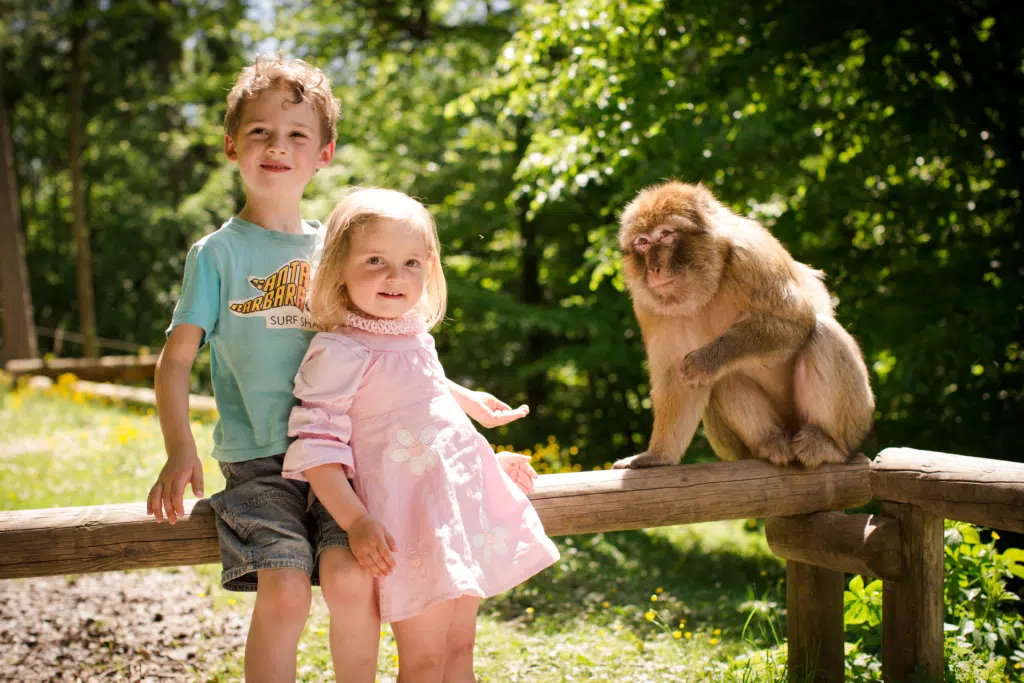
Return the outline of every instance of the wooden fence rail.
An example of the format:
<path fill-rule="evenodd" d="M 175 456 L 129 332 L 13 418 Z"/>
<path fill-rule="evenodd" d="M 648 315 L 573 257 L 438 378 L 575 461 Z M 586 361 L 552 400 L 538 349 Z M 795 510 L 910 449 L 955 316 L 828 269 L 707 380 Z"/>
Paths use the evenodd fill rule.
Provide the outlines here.
<path fill-rule="evenodd" d="M 776 468 L 764 462 L 711 463 L 640 470 L 617 470 L 540 476 L 531 498 L 548 533 L 553 536 L 725 520 L 800 514 L 861 505 L 870 499 L 868 484 L 869 460 L 861 456 L 854 464 L 809 470 Z M 220 561 L 212 512 L 208 501 L 189 501 L 185 516 L 176 525 L 158 524 L 146 514 L 144 503 L 0 512 L 0 579 L 32 576 L 198 564 Z"/>
<path fill-rule="evenodd" d="M 943 518 L 955 519 L 997 528 L 1024 531 L 1024 465 L 902 448 L 890 448 L 871 461 L 860 455 L 848 464 L 811 470 L 775 468 L 763 462 L 706 463 L 633 471 L 606 471 L 541 476 L 532 499 L 548 533 L 555 536 L 733 519 L 766 518 L 766 535 L 773 552 L 787 560 L 788 662 L 791 682 L 841 683 L 844 675 L 843 594 L 846 572 L 865 574 L 883 579 L 882 669 L 888 683 L 943 679 Z M 155 523 L 140 504 L 0 512 L 0 579 L 70 573 L 218 562 L 219 558 L 212 511 L 207 500 L 189 502 L 185 517 L 174 526 Z M 881 515 L 845 514 L 839 510 L 861 506 L 873 498 L 883 501 Z"/>
<path fill-rule="evenodd" d="M 154 376 L 158 354 L 140 356 L 128 355 L 107 356 L 95 358 L 16 359 L 8 361 L 4 369 L 15 378 L 25 375 L 39 375 L 55 378 L 66 373 L 71 373 L 80 379 L 98 382 L 110 382 L 114 381 L 129 382 L 151 380 Z"/>

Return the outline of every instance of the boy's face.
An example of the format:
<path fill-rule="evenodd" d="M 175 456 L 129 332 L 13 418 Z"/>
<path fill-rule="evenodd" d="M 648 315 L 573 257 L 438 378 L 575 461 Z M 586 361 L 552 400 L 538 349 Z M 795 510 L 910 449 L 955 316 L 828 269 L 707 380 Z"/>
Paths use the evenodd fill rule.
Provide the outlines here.
<path fill-rule="evenodd" d="M 333 158 L 335 146 L 334 141 L 322 147 L 319 138 L 320 125 L 309 102 L 291 103 L 292 92 L 281 89 L 267 90 L 245 104 L 242 119 L 234 138 L 226 134 L 224 140 L 226 154 L 229 160 L 237 162 L 248 198 L 286 199 L 299 200 L 306 185 L 318 169 L 327 166 Z"/>
<path fill-rule="evenodd" d="M 401 317 L 419 303 L 424 291 L 426 278 L 431 266 L 430 256 L 422 232 L 404 222 L 387 220 L 356 229 L 350 237 L 350 249 L 342 274 L 342 279 L 351 302 L 362 312 L 378 318 L 392 319 Z"/>

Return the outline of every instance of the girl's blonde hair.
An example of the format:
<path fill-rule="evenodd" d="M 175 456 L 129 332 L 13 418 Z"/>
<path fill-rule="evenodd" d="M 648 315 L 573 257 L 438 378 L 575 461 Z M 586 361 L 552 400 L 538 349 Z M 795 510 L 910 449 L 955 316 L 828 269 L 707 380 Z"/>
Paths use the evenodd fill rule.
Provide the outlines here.
<path fill-rule="evenodd" d="M 351 249 L 351 235 L 354 230 L 371 229 L 374 223 L 387 220 L 403 222 L 422 232 L 429 254 L 428 272 L 422 298 L 417 304 L 430 329 L 444 318 L 447 298 L 447 287 L 440 259 L 440 244 L 434 219 L 425 206 L 415 199 L 399 191 L 380 188 L 356 188 L 337 204 L 327 220 L 323 244 L 318 248 L 314 263 L 314 272 L 309 306 L 313 324 L 321 329 L 329 330 L 346 324 L 347 314 L 352 305 L 341 277 Z"/>

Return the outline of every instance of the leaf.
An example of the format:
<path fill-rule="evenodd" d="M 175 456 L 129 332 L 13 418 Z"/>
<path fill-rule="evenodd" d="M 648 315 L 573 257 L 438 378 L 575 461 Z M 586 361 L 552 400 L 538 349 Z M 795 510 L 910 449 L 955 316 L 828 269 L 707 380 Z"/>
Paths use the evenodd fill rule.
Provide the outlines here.
<path fill-rule="evenodd" d="M 980 535 L 976 527 L 964 524 L 961 531 L 965 542 L 971 545 L 976 545 L 981 543 Z"/>

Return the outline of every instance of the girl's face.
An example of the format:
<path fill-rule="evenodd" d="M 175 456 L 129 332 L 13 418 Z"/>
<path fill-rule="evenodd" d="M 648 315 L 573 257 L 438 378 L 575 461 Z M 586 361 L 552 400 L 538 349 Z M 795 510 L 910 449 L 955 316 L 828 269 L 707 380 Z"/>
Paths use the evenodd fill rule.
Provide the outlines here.
<path fill-rule="evenodd" d="M 418 304 L 423 294 L 431 262 L 426 240 L 421 231 L 405 222 L 385 220 L 358 228 L 350 235 L 350 250 L 342 272 L 342 279 L 352 304 L 364 313 L 377 318 L 392 319 L 401 317 Z"/>

